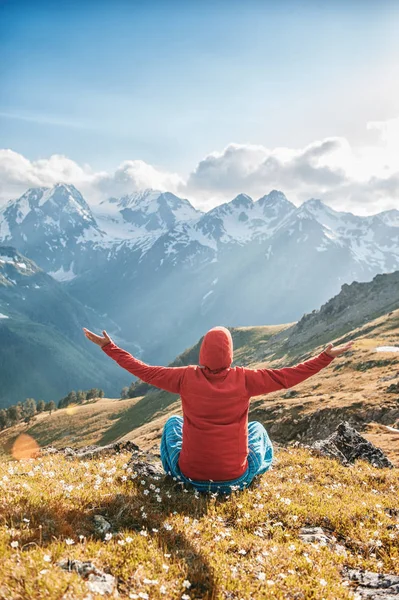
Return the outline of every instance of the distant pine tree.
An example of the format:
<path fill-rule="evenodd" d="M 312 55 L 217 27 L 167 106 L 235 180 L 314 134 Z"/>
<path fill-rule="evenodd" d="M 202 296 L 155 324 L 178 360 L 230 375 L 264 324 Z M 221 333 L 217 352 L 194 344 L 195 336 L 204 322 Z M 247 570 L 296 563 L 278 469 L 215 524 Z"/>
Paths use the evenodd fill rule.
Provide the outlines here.
<path fill-rule="evenodd" d="M 129 394 L 129 387 L 126 386 L 122 388 L 120 396 L 121 399 L 126 399 L 130 397 Z"/>
<path fill-rule="evenodd" d="M 50 414 L 51 416 L 52 410 L 53 412 L 56 408 L 55 402 L 52 400 L 45 404 L 45 410 L 51 413 Z"/>
<path fill-rule="evenodd" d="M 79 404 L 83 404 L 86 400 L 86 392 L 85 392 L 82 390 L 78 390 L 76 393 L 77 403 Z"/>
<path fill-rule="evenodd" d="M 98 389 L 99 388 L 91 388 L 91 389 L 87 391 L 86 398 L 88 400 L 98 398 L 104 396 L 100 396 L 101 391 L 104 395 L 104 392 L 103 391 Z"/>
<path fill-rule="evenodd" d="M 74 404 L 78 403 L 77 402 L 77 395 L 75 391 L 73 389 L 67 396 L 67 405 Z"/>
<path fill-rule="evenodd" d="M 11 423 L 9 424 L 14 424 L 21 420 L 22 414 L 22 409 L 20 405 L 13 405 L 7 408 L 7 420 Z"/>
<path fill-rule="evenodd" d="M 23 404 L 22 409 L 22 417 L 29 423 L 31 419 L 36 413 L 36 401 L 32 398 L 27 398 Z"/>
<path fill-rule="evenodd" d="M 45 404 L 44 400 L 38 400 L 37 405 L 37 412 L 40 413 L 44 411 L 45 409 Z"/>

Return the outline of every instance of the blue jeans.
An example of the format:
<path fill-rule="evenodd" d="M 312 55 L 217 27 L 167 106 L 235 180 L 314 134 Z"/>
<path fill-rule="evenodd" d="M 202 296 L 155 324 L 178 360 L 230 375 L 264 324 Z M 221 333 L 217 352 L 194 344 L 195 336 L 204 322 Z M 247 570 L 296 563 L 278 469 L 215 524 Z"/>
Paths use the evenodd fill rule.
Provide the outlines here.
<path fill-rule="evenodd" d="M 230 493 L 233 491 L 247 487 L 253 480 L 255 476 L 264 473 L 270 468 L 273 458 L 273 448 L 268 435 L 263 425 L 255 421 L 248 423 L 248 444 L 249 448 L 248 461 L 248 468 L 239 478 L 227 481 L 196 481 L 184 476 L 178 465 L 178 461 L 182 445 L 182 440 L 183 418 L 179 416 L 173 416 L 169 418 L 164 427 L 161 442 L 160 451 L 162 464 L 165 472 L 178 480 L 189 484 L 201 492 L 209 492 Z"/>

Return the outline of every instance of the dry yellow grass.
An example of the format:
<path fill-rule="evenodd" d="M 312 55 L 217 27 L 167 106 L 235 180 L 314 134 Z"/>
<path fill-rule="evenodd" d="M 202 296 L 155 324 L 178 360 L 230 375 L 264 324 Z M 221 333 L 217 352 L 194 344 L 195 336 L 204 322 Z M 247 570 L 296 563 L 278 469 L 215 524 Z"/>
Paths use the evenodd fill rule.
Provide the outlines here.
<path fill-rule="evenodd" d="M 22 432 L 36 439 L 40 446 L 53 445 L 60 447 L 70 446 L 77 447 L 93 444 L 104 444 L 121 436 L 124 432 L 129 430 L 129 421 L 125 418 L 127 411 L 133 407 L 141 398 L 122 400 L 104 398 L 92 403 L 57 410 L 51 414 L 47 413 L 42 413 L 36 416 L 29 425 L 22 422 L 15 426 L 0 432 L 0 446 L 4 452 L 8 453 L 14 441 Z M 115 436 L 107 440 L 107 435 L 111 427 L 115 427 Z M 120 422 L 120 430 L 114 425 Z"/>
<path fill-rule="evenodd" d="M 127 467 L 128 455 L 84 462 L 53 456 L 18 462 L 4 461 L 0 463 L 0 598 L 6 600 L 29 600 L 45 598 L 49 600 L 101 598 L 96 594 L 89 595 L 85 581 L 76 574 L 63 571 L 56 565 L 59 560 L 67 558 L 93 561 L 96 566 L 116 577 L 120 599 L 137 598 L 265 599 L 342 600 L 355 597 L 341 576 L 342 565 L 361 567 L 374 571 L 399 574 L 398 470 L 378 470 L 363 462 L 348 469 L 331 460 L 314 457 L 301 448 L 279 451 L 274 467 L 261 477 L 252 488 L 223 499 L 199 496 L 190 490 L 186 492 L 171 481 L 137 477 Z M 320 526 L 335 536 L 336 542 L 331 548 L 302 542 L 298 534 L 302 526 Z M 108 541 L 94 533 L 94 514 L 102 514 L 112 524 L 112 537 Z"/>

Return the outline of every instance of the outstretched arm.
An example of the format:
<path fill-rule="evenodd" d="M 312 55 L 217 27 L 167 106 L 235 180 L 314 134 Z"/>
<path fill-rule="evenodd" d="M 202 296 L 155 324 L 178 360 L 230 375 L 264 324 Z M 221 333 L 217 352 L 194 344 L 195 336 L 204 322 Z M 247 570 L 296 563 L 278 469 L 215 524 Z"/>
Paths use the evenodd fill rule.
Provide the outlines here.
<path fill-rule="evenodd" d="M 83 329 L 86 336 L 89 340 L 101 347 L 104 352 L 114 360 L 122 367 L 143 381 L 156 387 L 176 394 L 180 393 L 181 383 L 187 367 L 173 367 L 151 366 L 134 357 L 126 351 L 118 347 L 109 337 L 105 331 L 103 331 L 103 337 L 95 334 L 84 328 Z"/>
<path fill-rule="evenodd" d="M 315 357 L 291 367 L 287 367 L 279 369 L 245 369 L 246 385 L 249 395 L 254 396 L 292 387 L 300 383 L 330 364 L 333 359 L 349 349 L 353 342 L 350 342 L 345 345 L 337 346 L 335 349 L 331 343 L 327 348 Z"/>

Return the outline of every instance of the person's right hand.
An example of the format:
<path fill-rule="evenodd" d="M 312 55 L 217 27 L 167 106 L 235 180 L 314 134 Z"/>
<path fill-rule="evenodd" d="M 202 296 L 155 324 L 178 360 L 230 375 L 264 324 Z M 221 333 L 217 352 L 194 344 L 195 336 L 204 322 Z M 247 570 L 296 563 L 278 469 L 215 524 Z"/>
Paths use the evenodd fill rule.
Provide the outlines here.
<path fill-rule="evenodd" d="M 83 330 L 87 338 L 91 341 L 97 345 L 101 347 L 105 346 L 107 343 L 112 342 L 111 338 L 108 335 L 105 330 L 102 332 L 104 336 L 99 336 L 95 334 L 89 330 L 85 328 L 83 328 Z"/>

